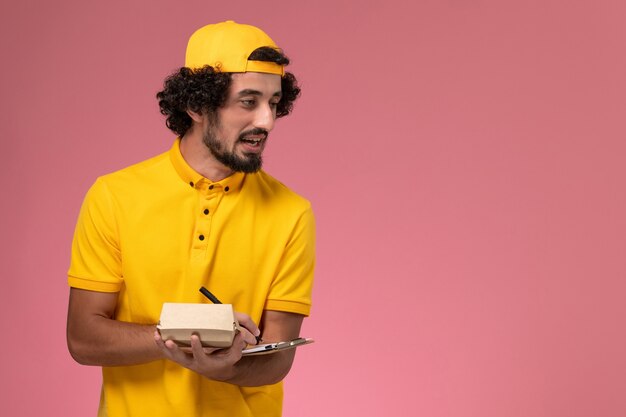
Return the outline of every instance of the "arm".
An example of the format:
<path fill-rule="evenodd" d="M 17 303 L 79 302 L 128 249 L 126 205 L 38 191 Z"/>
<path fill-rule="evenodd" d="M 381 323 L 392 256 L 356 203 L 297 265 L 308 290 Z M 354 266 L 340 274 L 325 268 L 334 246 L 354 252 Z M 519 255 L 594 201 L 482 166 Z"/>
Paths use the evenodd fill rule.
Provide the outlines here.
<path fill-rule="evenodd" d="M 140 364 L 163 358 L 162 353 L 154 343 L 152 335 L 156 328 L 156 325 L 142 325 L 118 321 L 113 318 L 119 293 L 112 293 L 89 291 L 71 287 L 68 311 L 67 326 L 67 340 L 68 348 L 73 358 L 79 363 L 86 365 L 113 366 Z"/>
<path fill-rule="evenodd" d="M 170 341 L 164 342 L 155 332 L 155 338 L 163 354 L 171 360 L 208 378 L 241 386 L 258 386 L 276 383 L 282 380 L 290 370 L 295 354 L 296 349 L 288 350 L 267 355 L 254 356 L 242 358 L 241 351 L 245 346 L 245 342 L 236 338 L 232 348 L 208 352 L 202 348 L 198 337 L 192 336 L 192 353 L 188 354 L 184 352 L 174 343 Z M 261 322 L 262 335 L 265 342 L 274 342 L 290 340 L 298 337 L 304 316 L 291 313 L 265 310 Z M 224 366 L 215 367 L 216 359 L 221 359 Z"/>
<path fill-rule="evenodd" d="M 163 351 L 154 341 L 155 325 L 143 325 L 118 321 L 113 318 L 119 293 L 112 293 L 89 291 L 75 288 L 71 288 L 67 324 L 67 344 L 72 357 L 78 362 L 85 365 L 114 366 L 135 365 L 165 358 Z M 241 325 L 246 329 L 238 336 L 241 343 L 257 343 L 251 333 L 258 333 L 257 327 L 247 315 L 236 313 L 237 318 Z"/>
<path fill-rule="evenodd" d="M 296 348 L 267 355 L 245 357 L 235 365 L 235 374 L 227 382 L 242 386 L 255 386 L 276 383 L 284 379 L 290 370 L 296 353 Z M 294 339 L 299 337 L 300 331 L 304 316 L 297 314 L 275 311 L 265 311 L 261 321 L 264 343 L 286 341 Z"/>

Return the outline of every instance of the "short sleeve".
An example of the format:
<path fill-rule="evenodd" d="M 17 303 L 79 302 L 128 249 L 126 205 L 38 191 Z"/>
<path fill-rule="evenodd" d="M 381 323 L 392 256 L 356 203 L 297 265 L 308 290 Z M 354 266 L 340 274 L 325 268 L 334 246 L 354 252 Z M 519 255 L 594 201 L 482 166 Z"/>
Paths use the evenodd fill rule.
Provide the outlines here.
<path fill-rule="evenodd" d="M 315 220 L 310 206 L 307 207 L 296 223 L 290 239 L 285 249 L 279 265 L 266 302 L 265 309 L 290 312 L 308 316 L 311 308 L 311 296 L 315 263 Z"/>
<path fill-rule="evenodd" d="M 121 256 L 113 203 L 110 192 L 102 179 L 98 179 L 87 193 L 80 211 L 73 239 L 70 267 L 68 273 L 68 282 L 71 287 L 102 292 L 116 292 L 120 290 L 123 282 L 122 275 Z"/>

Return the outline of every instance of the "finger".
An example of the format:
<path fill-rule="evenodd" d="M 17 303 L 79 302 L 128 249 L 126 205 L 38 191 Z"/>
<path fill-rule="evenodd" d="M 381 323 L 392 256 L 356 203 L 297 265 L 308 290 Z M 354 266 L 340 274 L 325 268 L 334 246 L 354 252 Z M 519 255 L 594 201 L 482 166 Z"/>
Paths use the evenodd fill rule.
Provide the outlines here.
<path fill-rule="evenodd" d="M 184 352 L 179 347 L 174 341 L 170 340 L 164 341 L 164 346 L 165 352 L 168 358 L 173 361 L 178 363 L 185 367 L 189 367 L 192 362 L 192 357 Z"/>
<path fill-rule="evenodd" d="M 237 362 L 241 359 L 242 355 L 242 351 L 246 345 L 242 335 L 240 333 L 235 336 L 232 344 L 229 348 L 220 350 L 213 355 L 220 356 L 225 363 L 229 363 L 233 364 Z"/>
<path fill-rule="evenodd" d="M 241 352 L 248 344 L 244 338 L 242 331 L 241 333 L 237 334 L 233 341 L 233 343 L 231 347 L 235 352 L 238 356 L 237 360 L 239 360 L 241 356 Z"/>
<path fill-rule="evenodd" d="M 257 343 L 257 338 L 250 333 L 251 332 L 246 329 L 247 328 L 241 327 L 239 329 L 238 335 L 241 335 L 246 344 L 251 345 L 256 345 Z"/>
<path fill-rule="evenodd" d="M 157 331 L 155 331 L 154 335 L 154 339 L 156 344 L 164 353 L 169 354 L 169 352 L 166 347 L 165 345 L 165 341 L 162 339 L 160 333 Z"/>
<path fill-rule="evenodd" d="M 251 335 L 255 337 L 255 340 L 251 344 L 256 344 L 257 342 L 256 337 L 261 335 L 260 330 L 251 318 L 246 313 L 235 312 L 235 316 L 239 324 L 239 326 L 245 328 Z"/>
<path fill-rule="evenodd" d="M 185 353 L 193 356 L 193 352 L 191 346 L 188 347 L 184 346 L 179 346 L 179 349 Z M 220 349 L 222 348 L 216 348 L 206 347 L 202 347 L 203 352 L 207 355 L 211 354 L 215 351 Z"/>
<path fill-rule="evenodd" d="M 206 355 L 207 354 L 203 348 L 201 341 L 198 335 L 194 334 L 191 337 L 191 352 L 196 360 L 202 360 Z"/>

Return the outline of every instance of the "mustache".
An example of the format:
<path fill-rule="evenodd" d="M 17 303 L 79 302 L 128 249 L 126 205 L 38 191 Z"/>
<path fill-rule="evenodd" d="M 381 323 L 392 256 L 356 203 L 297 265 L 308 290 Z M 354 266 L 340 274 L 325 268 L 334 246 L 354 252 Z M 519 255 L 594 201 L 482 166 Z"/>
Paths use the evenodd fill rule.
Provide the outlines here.
<path fill-rule="evenodd" d="M 252 135 L 256 136 L 259 135 L 263 135 L 263 139 L 264 141 L 267 137 L 269 133 L 266 129 L 260 128 L 255 128 L 250 130 L 242 132 L 239 136 L 238 140 L 246 139 L 246 137 Z"/>

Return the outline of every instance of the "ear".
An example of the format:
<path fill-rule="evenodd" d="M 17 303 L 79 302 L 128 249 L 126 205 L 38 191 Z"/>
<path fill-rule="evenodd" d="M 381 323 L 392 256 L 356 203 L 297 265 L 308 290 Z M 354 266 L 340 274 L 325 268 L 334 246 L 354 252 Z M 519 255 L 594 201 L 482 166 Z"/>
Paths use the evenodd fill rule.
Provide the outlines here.
<path fill-rule="evenodd" d="M 204 119 L 203 115 L 199 113 L 189 110 L 186 111 L 186 112 L 191 118 L 194 122 L 198 123 L 202 123 Z"/>

